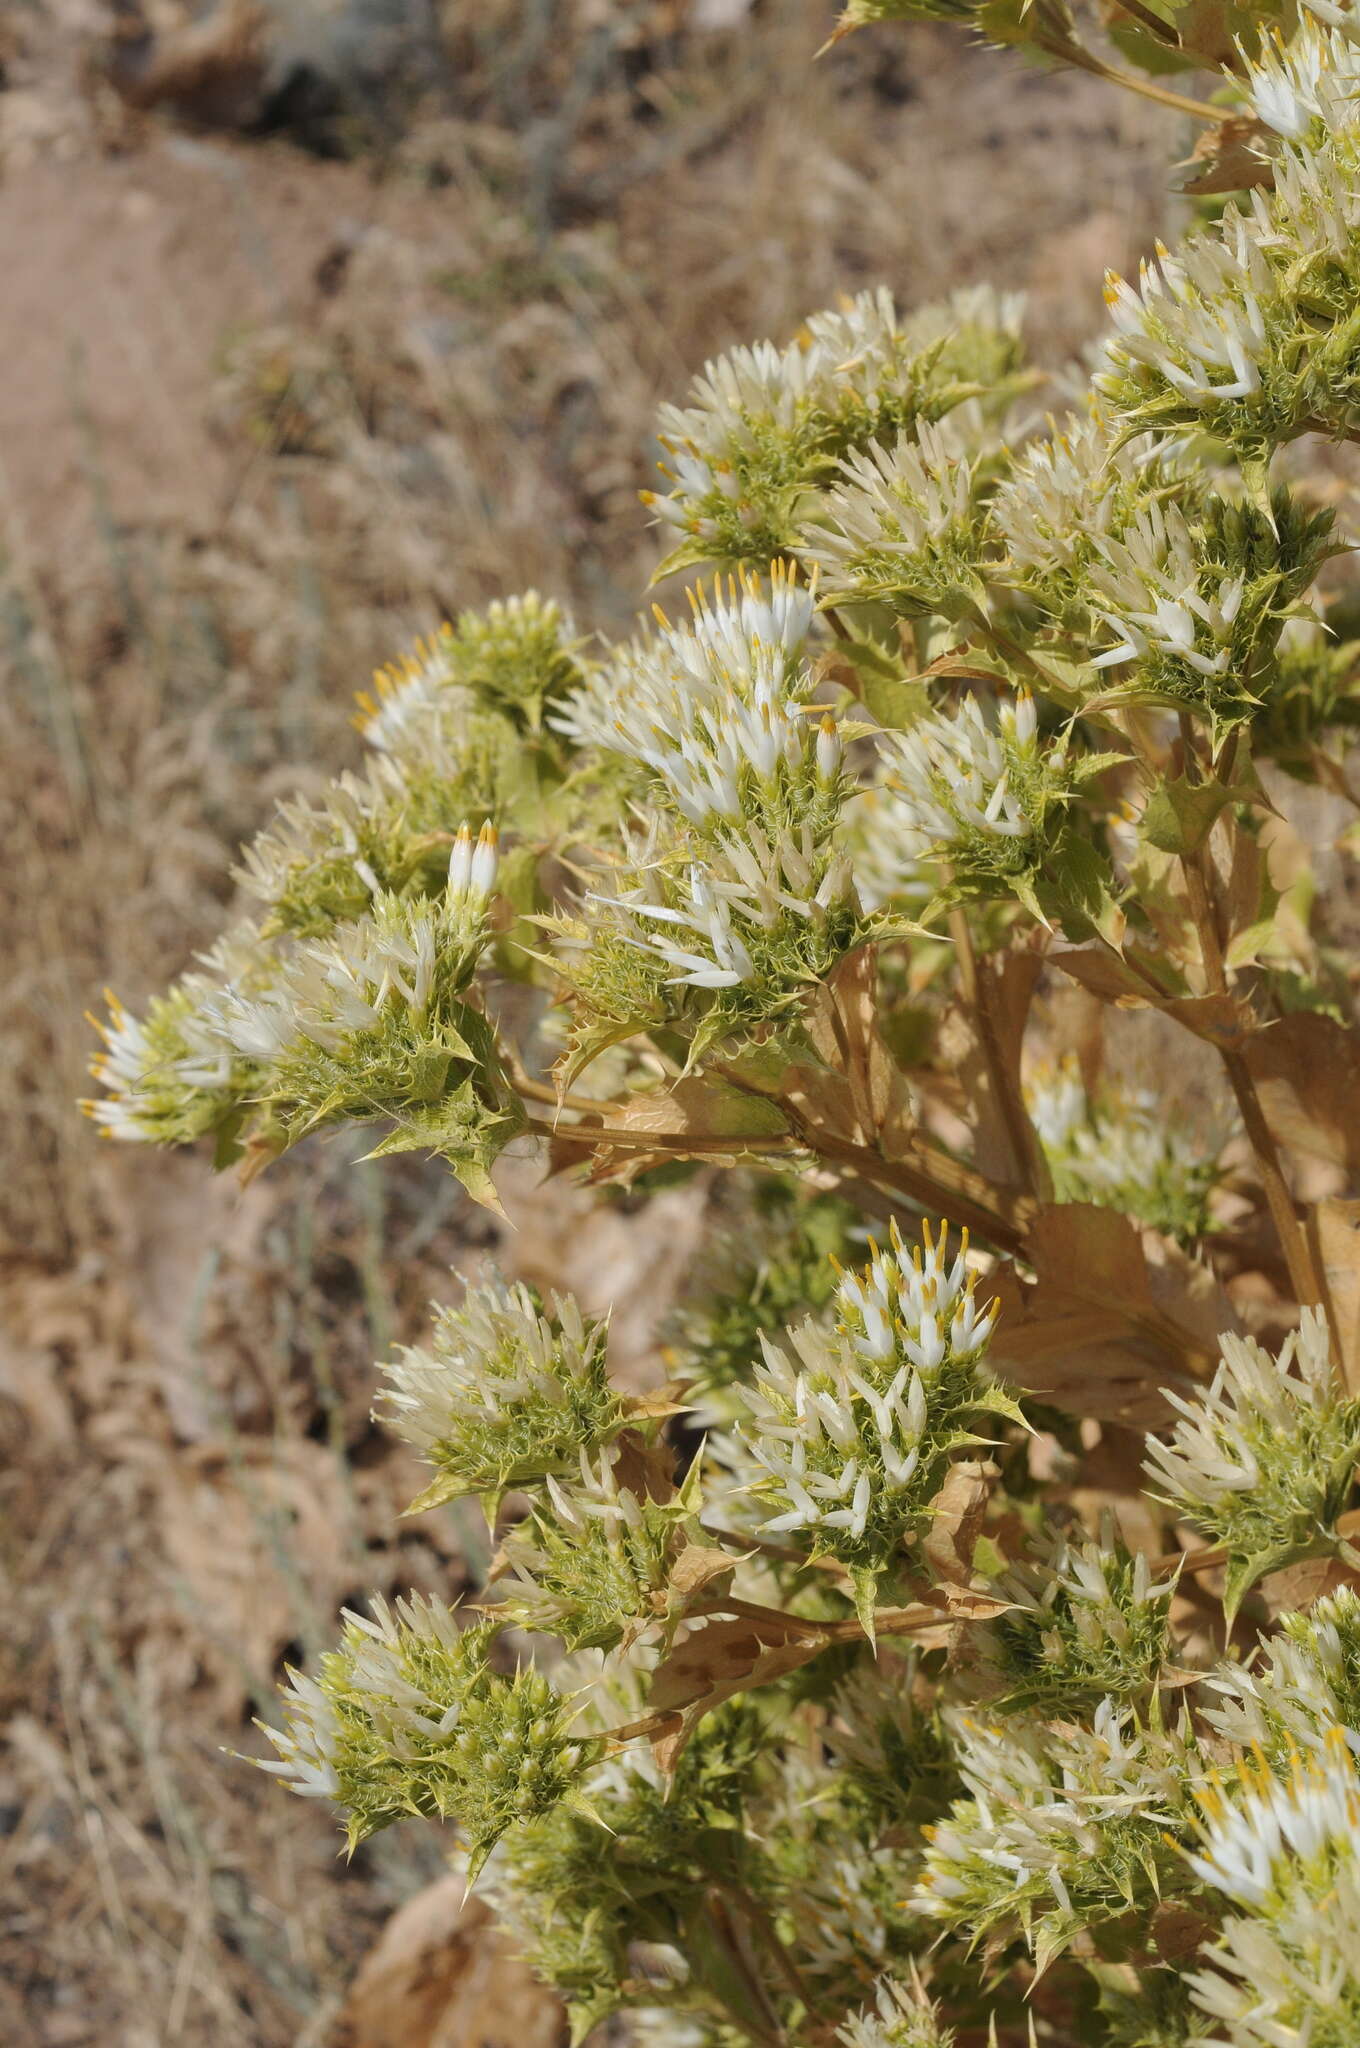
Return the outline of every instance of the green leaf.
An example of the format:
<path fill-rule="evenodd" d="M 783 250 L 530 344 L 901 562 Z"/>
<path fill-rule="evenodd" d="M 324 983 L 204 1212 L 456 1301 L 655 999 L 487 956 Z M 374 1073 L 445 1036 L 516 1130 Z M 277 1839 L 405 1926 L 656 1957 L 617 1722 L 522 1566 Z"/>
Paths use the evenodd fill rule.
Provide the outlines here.
<path fill-rule="evenodd" d="M 1045 874 L 1032 885 L 1045 923 L 1060 922 L 1067 936 L 1075 941 L 1114 930 L 1121 922 L 1113 891 L 1114 876 L 1107 859 L 1092 839 L 1070 824 L 1063 829 L 1047 859 Z"/>
<path fill-rule="evenodd" d="M 233 1109 L 214 1132 L 213 1170 L 219 1172 L 235 1164 L 243 1157 L 245 1149 L 239 1138 L 246 1119 L 246 1110 L 239 1106 Z"/>
<path fill-rule="evenodd" d="M 876 1650 L 875 1616 L 877 1587 L 881 1573 L 878 1567 L 866 1565 L 850 1566 L 849 1573 L 856 1613 L 871 1646 Z"/>
<path fill-rule="evenodd" d="M 1253 792 L 1243 787 L 1227 785 L 1214 780 L 1195 783 L 1182 776 L 1162 783 L 1149 797 L 1140 821 L 1143 836 L 1160 851 L 1180 855 L 1193 853 L 1203 844 L 1220 814 L 1229 804 L 1249 799 Z"/>
<path fill-rule="evenodd" d="M 853 634 L 836 642 L 834 657 L 854 672 L 858 697 L 880 726 L 904 731 L 919 720 L 930 708 L 928 691 L 920 679 L 908 676 L 902 659 L 872 637 Z"/>
<path fill-rule="evenodd" d="M 986 1391 L 969 1402 L 969 1408 L 993 1414 L 1015 1422 L 1030 1435 L 1037 1434 L 1020 1402 L 998 1385 L 991 1385 Z"/>
<path fill-rule="evenodd" d="M 464 1496 L 469 1489 L 455 1476 L 448 1473 L 441 1473 L 402 1510 L 403 1517 L 424 1513 Z"/>

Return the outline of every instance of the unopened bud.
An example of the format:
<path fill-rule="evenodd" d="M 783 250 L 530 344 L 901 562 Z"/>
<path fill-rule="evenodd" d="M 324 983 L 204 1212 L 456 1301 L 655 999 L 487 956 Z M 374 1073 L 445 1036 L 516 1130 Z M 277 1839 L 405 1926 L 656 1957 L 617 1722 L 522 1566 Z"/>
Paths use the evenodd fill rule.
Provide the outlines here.
<path fill-rule="evenodd" d="M 470 894 L 479 900 L 489 896 L 494 886 L 499 860 L 499 838 L 497 829 L 489 820 L 483 823 L 471 862 Z"/>
<path fill-rule="evenodd" d="M 832 783 L 839 771 L 843 752 L 842 743 L 834 720 L 828 712 L 821 720 L 816 741 L 816 767 L 819 780 L 826 784 Z"/>
<path fill-rule="evenodd" d="M 458 830 L 450 855 L 448 874 L 448 886 L 450 894 L 459 897 L 467 896 L 470 884 L 472 861 L 472 842 L 468 826 L 464 823 Z"/>

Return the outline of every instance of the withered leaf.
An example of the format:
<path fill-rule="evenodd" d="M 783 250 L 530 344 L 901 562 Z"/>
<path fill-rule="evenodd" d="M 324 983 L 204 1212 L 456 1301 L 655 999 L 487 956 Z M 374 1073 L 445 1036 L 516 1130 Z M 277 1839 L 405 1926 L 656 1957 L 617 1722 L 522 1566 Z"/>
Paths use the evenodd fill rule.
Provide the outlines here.
<path fill-rule="evenodd" d="M 728 1553 L 716 1547 L 690 1543 L 681 1548 L 672 1565 L 668 1583 L 669 1591 L 683 1604 L 690 1604 L 715 1585 L 730 1580 L 737 1561 Z"/>
<path fill-rule="evenodd" d="M 999 1476 L 998 1468 L 990 1462 L 968 1459 L 951 1464 L 945 1482 L 930 1504 L 931 1526 L 920 1547 L 935 1576 L 952 1587 L 967 1587 L 973 1573 L 972 1557 L 982 1528 L 994 1480 Z"/>
<path fill-rule="evenodd" d="M 1043 1158 L 1037 1139 L 1029 1144 L 1027 1159 L 1018 1155 L 1015 1129 L 1029 1126 L 1020 1079 L 1021 1051 L 1025 1029 L 1043 961 L 1040 951 L 1027 946 L 976 963 L 977 1005 L 960 1003 L 945 1016 L 939 1035 L 940 1058 L 957 1082 L 961 1113 L 971 1130 L 971 1156 L 978 1170 L 998 1185 L 1021 1188 L 1029 1183 L 1031 1161 Z"/>
<path fill-rule="evenodd" d="M 674 1714 L 676 1719 L 661 1726 L 651 1739 L 657 1766 L 669 1777 L 698 1722 L 708 1712 L 736 1694 L 774 1682 L 818 1657 L 833 1638 L 823 1630 L 791 1618 L 788 1627 L 773 1616 L 769 1621 L 718 1618 L 704 1622 L 670 1650 L 653 1673 L 648 1704 L 660 1714 Z"/>
<path fill-rule="evenodd" d="M 1331 1307 L 1333 1327 L 1340 1351 L 1339 1366 L 1350 1395 L 1360 1394 L 1360 1200 L 1330 1200 L 1319 1203 L 1309 1211 L 1307 1227 L 1316 1262 L 1321 1267 Z"/>
<path fill-rule="evenodd" d="M 1167 1899 L 1157 1906 L 1151 1920 L 1149 1930 L 1152 1946 L 1163 1962 L 1183 1961 L 1195 1955 L 1216 1932 L 1218 1923 L 1188 1906 Z"/>
<path fill-rule="evenodd" d="M 408 1899 L 391 1918 L 359 1968 L 331 2035 L 334 2048 L 457 2048 L 471 2041 L 487 2048 L 554 2048 L 564 2037 L 560 1999 L 536 1977 L 495 1926 L 490 1909 L 478 1898 L 467 1898 L 463 1875 L 446 1875 Z"/>
<path fill-rule="evenodd" d="M 1163 1012 L 1197 1035 L 1222 1048 L 1239 1051 L 1261 1027 L 1246 1004 L 1229 994 L 1177 996 L 1159 992 L 1155 984 L 1143 978 L 1125 958 L 1109 950 L 1093 948 L 1059 949 L 1051 955 L 1052 962 L 1105 1001 L 1124 1008 L 1153 1008 Z"/>
<path fill-rule="evenodd" d="M 1142 1007 L 1148 1004 L 1151 992 L 1146 984 L 1122 956 L 1107 948 L 1093 946 L 1078 948 L 1059 948 L 1050 955 L 1052 962 L 1102 1000 L 1124 1007 Z"/>
<path fill-rule="evenodd" d="M 1274 170 L 1265 150 L 1271 134 L 1264 124 L 1253 116 L 1233 115 L 1199 135 L 1190 156 L 1175 168 L 1182 174 L 1176 181 L 1177 190 L 1198 197 L 1215 196 L 1274 184 Z"/>
<path fill-rule="evenodd" d="M 628 1414 L 636 1420 L 662 1420 L 685 1411 L 690 1382 L 673 1381 L 642 1395 L 628 1397 Z"/>
<path fill-rule="evenodd" d="M 1291 1014 L 1257 1033 L 1243 1050 L 1257 1087 L 1266 1121 L 1275 1137 L 1289 1149 L 1318 1157 L 1353 1171 L 1360 1170 L 1360 1033 L 1316 1011 Z"/>
<path fill-rule="evenodd" d="M 1081 1415 L 1147 1428 L 1164 1423 L 1170 1411 L 1162 1389 L 1188 1393 L 1217 1361 L 1219 1333 L 1237 1328 L 1236 1315 L 1213 1274 L 1156 1232 L 1138 1227 L 1120 1212 L 1087 1204 L 1057 1204 L 1039 1211 L 1025 1248 L 1036 1278 L 1026 1282 L 1010 1267 L 997 1276 L 1000 1312 L 991 1355 L 999 1367 L 1021 1386 Z"/>
<path fill-rule="evenodd" d="M 823 1652 L 834 1638 L 825 1630 L 795 1617 L 771 1618 L 767 1620 L 717 1618 L 703 1622 L 674 1647 L 654 1671 L 649 1696 L 650 1707 L 662 1712 L 700 1705 L 705 1712 L 740 1691 L 756 1688 L 792 1671 Z"/>
<path fill-rule="evenodd" d="M 789 1127 L 775 1104 L 764 1098 L 736 1088 L 714 1074 L 686 1076 L 666 1088 L 627 1098 L 599 1128 L 605 1142 L 612 1131 L 671 1139 L 749 1139 L 756 1141 L 784 1135 Z"/>

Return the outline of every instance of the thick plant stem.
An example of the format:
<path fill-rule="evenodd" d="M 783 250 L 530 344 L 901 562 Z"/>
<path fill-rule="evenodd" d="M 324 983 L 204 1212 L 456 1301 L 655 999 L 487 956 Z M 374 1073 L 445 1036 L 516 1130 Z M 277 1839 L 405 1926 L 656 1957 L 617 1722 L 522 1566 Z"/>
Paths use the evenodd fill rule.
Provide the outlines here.
<path fill-rule="evenodd" d="M 1167 1553 L 1153 1561 L 1151 1568 L 1157 1574 L 1178 1568 L 1182 1574 L 1196 1574 L 1222 1566 L 1228 1559 L 1226 1546 L 1214 1545 Z M 1360 1534 L 1360 1510 L 1351 1510 L 1339 1518 L 1335 1525 L 1335 1533 L 1343 1539 Z"/>
<path fill-rule="evenodd" d="M 1035 1133 L 1018 1090 L 1004 1060 L 984 979 L 980 973 L 966 912 L 958 906 L 949 915 L 965 1002 L 973 1010 L 993 1091 L 1005 1123 L 1007 1136 L 1028 1193 L 1038 1198 L 1047 1178 Z"/>
<path fill-rule="evenodd" d="M 1240 1111 L 1295 1294 L 1301 1305 L 1323 1306 L 1335 1341 L 1337 1334 L 1334 1313 L 1286 1180 L 1277 1145 L 1264 1113 L 1255 1081 L 1243 1056 L 1230 1046 L 1219 1045 L 1220 1056 Z M 1227 997 L 1230 993 L 1222 945 L 1203 847 L 1180 855 L 1180 865 L 1209 990 L 1215 996 Z M 1184 713 L 1179 720 L 1186 770 L 1197 779 L 1203 766 L 1190 720 Z M 1225 751 L 1225 768 L 1233 757 Z"/>
<path fill-rule="evenodd" d="M 1332 1314 L 1305 1230 L 1297 1214 L 1274 1139 L 1265 1117 L 1255 1082 L 1241 1053 L 1222 1045 L 1219 1050 L 1252 1150 L 1295 1294 L 1301 1304 L 1325 1306 L 1331 1323 Z M 1181 856 L 1182 871 L 1210 990 L 1215 995 L 1228 996 L 1228 981 L 1201 852 Z"/>
<path fill-rule="evenodd" d="M 1040 34 L 1033 37 L 1034 45 L 1060 61 L 1084 70 L 1107 82 L 1173 110 L 1213 125 L 1218 125 L 1224 117 L 1220 110 L 1108 64 L 1080 45 L 1065 38 Z"/>

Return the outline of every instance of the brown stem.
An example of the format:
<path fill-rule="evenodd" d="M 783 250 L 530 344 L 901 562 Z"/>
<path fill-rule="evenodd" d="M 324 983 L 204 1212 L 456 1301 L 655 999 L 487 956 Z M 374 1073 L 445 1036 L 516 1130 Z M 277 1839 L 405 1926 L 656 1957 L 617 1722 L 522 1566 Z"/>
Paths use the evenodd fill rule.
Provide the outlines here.
<path fill-rule="evenodd" d="M 1289 1272 L 1291 1285 L 1301 1305 L 1323 1306 L 1340 1352 L 1333 1310 L 1304 1227 L 1299 1218 L 1283 1172 L 1278 1149 L 1266 1121 L 1254 1079 L 1240 1053 L 1219 1048 L 1260 1174 L 1264 1190 Z"/>
<path fill-rule="evenodd" d="M 1001 1110 L 1011 1148 L 1027 1192 L 1034 1197 L 1042 1192 L 1047 1178 L 1037 1139 L 1014 1078 L 1006 1067 L 983 975 L 979 969 L 966 912 L 959 906 L 949 912 L 950 931 L 954 941 L 964 999 L 975 1016 L 992 1089 Z"/>
<path fill-rule="evenodd" d="M 529 1076 L 512 1058 L 507 1058 L 506 1063 L 517 1092 L 529 1099 L 555 1107 L 585 1114 L 606 1115 L 616 1112 L 619 1104 L 607 1100 L 578 1095 L 569 1091 L 560 1093 L 554 1088 Z"/>
<path fill-rule="evenodd" d="M 799 2000 L 810 2018 L 815 2010 L 815 2000 L 780 1936 L 769 1913 L 754 1895 L 743 1888 L 715 1880 L 714 1888 L 733 1904 L 755 1930 L 792 1995 Z"/>
<path fill-rule="evenodd" d="M 719 1988 L 715 1993 L 731 2021 L 755 2048 L 787 2048 L 787 2036 L 748 1946 L 748 1929 L 744 1917 L 734 1919 L 726 1889 L 714 1883 L 710 1888 L 704 1912 L 713 1936 L 737 1982 L 743 1987 L 742 2009 L 738 2010 Z"/>
<path fill-rule="evenodd" d="M 992 1187 L 969 1167 L 931 1146 L 917 1146 L 913 1161 L 889 1160 L 875 1152 L 846 1143 L 820 1127 L 805 1127 L 802 1132 L 809 1149 L 820 1157 L 847 1165 L 857 1176 L 884 1187 L 950 1223 L 969 1230 L 1000 1251 L 1016 1255 L 1024 1249 L 1026 1224 L 1031 1220 L 1034 1204 L 1026 1197 L 1014 1197 Z M 1000 1197 L 1004 1210 L 989 1197 Z"/>
<path fill-rule="evenodd" d="M 849 1577 L 848 1568 L 829 1555 L 812 1558 L 790 1545 L 781 1544 L 755 1536 L 746 1536 L 702 1522 L 703 1531 L 721 1546 L 733 1549 L 743 1555 L 753 1552 L 802 1567 L 816 1569 L 844 1579 Z"/>
<path fill-rule="evenodd" d="M 791 1636 L 814 1637 L 823 1633 L 828 1624 L 794 1614 L 786 1610 L 726 1595 L 721 1595 L 685 1611 L 685 1620 L 712 1618 L 718 1615 L 730 1615 L 735 1618 L 751 1620 L 766 1630 L 774 1627 Z"/>
<path fill-rule="evenodd" d="M 1287 1183 L 1276 1143 L 1267 1123 L 1253 1076 L 1240 1052 L 1222 1045 L 1218 1047 L 1257 1165 L 1269 1209 L 1289 1271 L 1291 1285 L 1300 1304 L 1325 1305 L 1336 1336 L 1333 1314 L 1306 1234 Z M 1180 865 L 1210 993 L 1227 997 L 1229 985 L 1203 848 L 1180 855 Z M 1181 728 L 1187 774 L 1196 775 L 1201 764 L 1189 720 L 1182 714 Z"/>

